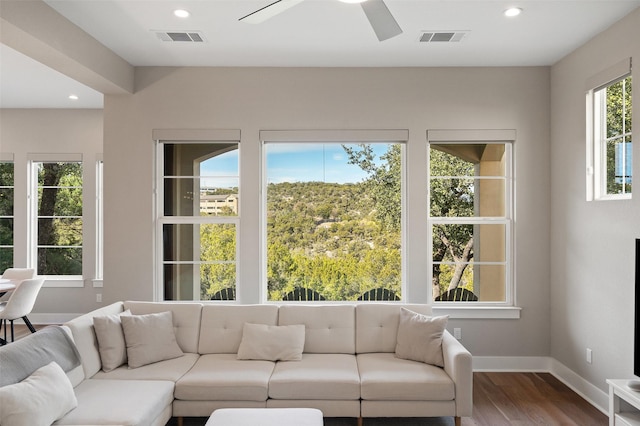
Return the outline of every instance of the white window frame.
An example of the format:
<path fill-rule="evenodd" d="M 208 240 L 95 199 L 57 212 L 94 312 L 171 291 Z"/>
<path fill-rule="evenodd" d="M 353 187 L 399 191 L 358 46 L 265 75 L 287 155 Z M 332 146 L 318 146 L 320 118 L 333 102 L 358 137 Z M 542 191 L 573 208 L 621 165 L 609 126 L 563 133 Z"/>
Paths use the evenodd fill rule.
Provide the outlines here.
<path fill-rule="evenodd" d="M 96 194 L 95 198 L 96 202 L 95 227 L 96 240 L 95 249 L 95 276 L 93 280 L 93 287 L 103 287 L 104 269 L 104 198 L 103 200 L 104 193 L 103 189 L 104 177 L 104 162 L 102 157 L 100 154 L 96 160 L 95 168 L 96 184 Z"/>
<path fill-rule="evenodd" d="M 13 188 L 14 199 L 13 214 L 10 216 L 0 216 L 0 218 L 5 219 L 13 219 L 14 223 L 13 241 L 13 245 L 4 245 L 0 246 L 0 247 L 5 248 L 13 248 L 13 256 L 12 263 L 14 266 L 16 262 L 15 241 L 15 177 L 15 165 L 14 158 L 13 154 L 6 154 L 2 153 L 0 156 L 0 163 L 8 163 L 12 164 L 14 169 L 13 180 L 13 186 L 4 186 L 0 187 L 1 188 Z M 0 274 L 4 271 L 0 270 Z"/>
<path fill-rule="evenodd" d="M 261 303 L 279 304 L 296 303 L 284 301 L 268 301 L 267 276 L 267 194 L 266 145 L 270 143 L 338 143 L 352 144 L 359 143 L 365 144 L 370 143 L 398 143 L 402 145 L 401 199 L 401 259 L 402 303 L 407 303 L 407 288 L 406 277 L 407 271 L 406 258 L 407 207 L 406 180 L 407 172 L 406 145 L 409 139 L 409 131 L 404 129 L 391 129 L 387 130 L 260 130 L 261 151 L 262 181 L 261 191 L 262 195 L 261 206 L 261 267 L 260 272 L 261 276 L 260 297 Z M 322 303 L 354 303 L 336 301 L 324 302 Z M 361 303 L 371 303 L 369 302 L 357 302 Z"/>
<path fill-rule="evenodd" d="M 236 247 L 235 258 L 236 280 L 236 300 L 238 293 L 238 288 L 240 280 L 240 245 L 238 241 L 240 229 L 240 206 L 237 216 L 164 216 L 164 152 L 163 145 L 168 144 L 195 144 L 236 143 L 240 152 L 240 130 L 212 130 L 154 129 L 152 135 L 155 145 L 155 177 L 153 192 L 155 198 L 154 207 L 154 216 L 156 220 L 154 239 L 155 254 L 154 259 L 155 265 L 154 272 L 153 301 L 164 301 L 164 267 L 166 263 L 163 258 L 163 249 L 162 238 L 164 225 L 234 224 L 236 231 Z M 194 288 L 193 292 L 194 296 L 193 301 L 200 301 L 200 290 Z M 201 264 L 195 261 L 173 261 L 169 263 L 192 264 Z M 240 198 L 241 185 L 240 179 L 238 185 L 238 195 Z"/>
<path fill-rule="evenodd" d="M 603 201 L 612 200 L 628 200 L 632 198 L 632 193 L 612 194 L 607 193 L 606 143 L 610 138 L 606 138 L 606 126 L 602 126 L 606 121 L 606 97 L 602 95 L 602 90 L 627 78 L 632 76 L 632 62 L 630 57 L 608 68 L 588 79 L 586 93 L 586 186 L 587 192 L 586 197 L 587 201 L 599 200 Z M 622 135 L 618 135 L 616 138 L 631 136 L 631 131 Z M 630 175 L 633 176 L 633 168 Z"/>
<path fill-rule="evenodd" d="M 85 202 L 85 190 L 84 186 L 85 178 L 85 166 L 82 154 L 29 154 L 27 157 L 28 163 L 27 192 L 28 208 L 27 239 L 28 243 L 27 262 L 27 267 L 34 268 L 37 272 L 38 250 L 38 183 L 37 170 L 34 166 L 35 163 L 48 162 L 46 163 L 59 162 L 78 162 L 82 164 L 83 184 L 83 214 L 82 219 L 83 223 L 82 268 L 84 272 L 86 266 L 85 261 L 85 237 L 86 225 L 84 204 Z M 77 288 L 84 287 L 84 282 L 83 275 L 42 275 L 45 279 L 44 287 L 64 287 Z"/>
<path fill-rule="evenodd" d="M 433 249 L 432 242 L 432 224 L 505 224 L 505 300 L 492 302 L 433 302 L 434 312 L 441 314 L 448 314 L 456 318 L 519 318 L 520 310 L 516 305 L 515 264 L 514 250 L 515 232 L 515 215 L 514 195 L 515 150 L 516 130 L 428 130 L 427 135 L 427 166 L 429 171 L 429 156 L 431 144 L 484 144 L 495 143 L 504 144 L 506 149 L 507 161 L 505 173 L 505 217 L 469 217 L 433 218 L 430 214 L 430 200 L 427 205 L 429 223 L 428 253 L 430 266 Z M 433 272 L 429 267 L 429 300 L 433 301 L 433 291 L 431 287 Z M 430 174 L 427 189 L 430 193 Z"/>

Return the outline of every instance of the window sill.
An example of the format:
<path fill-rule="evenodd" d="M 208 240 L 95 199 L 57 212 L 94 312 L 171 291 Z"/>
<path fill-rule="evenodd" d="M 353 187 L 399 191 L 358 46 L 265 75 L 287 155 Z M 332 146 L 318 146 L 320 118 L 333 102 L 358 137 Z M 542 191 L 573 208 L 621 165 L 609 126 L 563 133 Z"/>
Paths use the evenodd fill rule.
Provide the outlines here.
<path fill-rule="evenodd" d="M 44 276 L 45 280 L 43 287 L 52 288 L 80 288 L 84 287 L 84 279 L 80 276 Z"/>
<path fill-rule="evenodd" d="M 434 306 L 432 308 L 433 313 L 439 315 L 448 315 L 452 319 L 520 319 L 521 307 L 472 306 Z"/>

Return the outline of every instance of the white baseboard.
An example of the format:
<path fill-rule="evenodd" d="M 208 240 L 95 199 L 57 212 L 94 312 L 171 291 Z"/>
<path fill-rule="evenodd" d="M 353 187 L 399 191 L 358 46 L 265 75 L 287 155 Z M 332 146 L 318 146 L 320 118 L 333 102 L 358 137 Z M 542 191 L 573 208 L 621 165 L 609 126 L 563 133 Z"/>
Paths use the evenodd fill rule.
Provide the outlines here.
<path fill-rule="evenodd" d="M 608 416 L 608 394 L 596 386 L 589 382 L 555 359 L 550 357 L 479 357 L 473 356 L 473 370 L 479 372 L 483 371 L 508 372 L 518 371 L 523 372 L 547 372 L 551 374 L 582 397 L 600 411 Z"/>

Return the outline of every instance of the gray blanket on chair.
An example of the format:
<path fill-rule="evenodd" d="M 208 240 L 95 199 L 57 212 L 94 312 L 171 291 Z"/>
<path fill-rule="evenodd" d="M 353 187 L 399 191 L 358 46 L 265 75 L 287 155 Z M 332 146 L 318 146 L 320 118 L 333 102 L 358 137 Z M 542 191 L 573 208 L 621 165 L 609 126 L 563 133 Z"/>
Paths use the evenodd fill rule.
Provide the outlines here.
<path fill-rule="evenodd" d="M 70 336 L 60 326 L 50 326 L 24 338 L 0 347 L 0 387 L 20 382 L 31 375 L 34 371 L 54 361 L 66 372 L 80 365 L 80 356 L 76 347 Z"/>

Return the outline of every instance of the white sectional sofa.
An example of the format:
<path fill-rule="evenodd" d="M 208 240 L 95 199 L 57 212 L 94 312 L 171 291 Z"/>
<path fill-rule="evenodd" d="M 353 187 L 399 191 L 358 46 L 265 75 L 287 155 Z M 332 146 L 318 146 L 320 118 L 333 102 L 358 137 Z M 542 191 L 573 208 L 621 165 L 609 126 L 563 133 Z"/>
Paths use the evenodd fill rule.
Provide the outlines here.
<path fill-rule="evenodd" d="M 67 323 L 81 358 L 81 367 L 67 373 L 71 379 L 79 405 L 54 424 L 61 425 L 107 424 L 138 425 L 164 425 L 172 417 L 206 417 L 219 408 L 307 407 L 321 409 L 325 417 L 352 417 L 360 419 L 370 417 L 415 417 L 454 416 L 458 425 L 460 417 L 472 415 L 472 355 L 445 330 L 442 339 L 443 368 L 425 363 L 395 357 L 401 307 L 426 315 L 431 315 L 431 306 L 386 303 L 251 305 L 162 302 L 118 302 L 81 316 Z M 125 364 L 107 372 L 103 371 L 93 318 L 122 313 L 129 310 L 132 315 L 144 315 L 171 311 L 175 339 L 184 355 L 135 368 Z M 274 361 L 258 359 L 237 359 L 245 323 L 272 326 L 304 326 L 304 345 L 300 361 Z"/>

